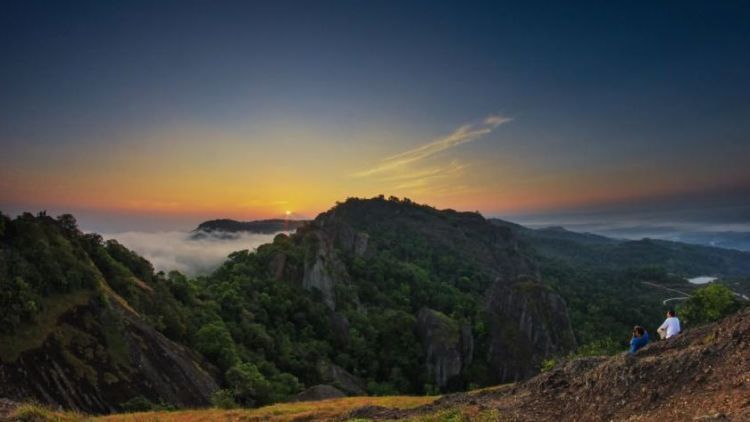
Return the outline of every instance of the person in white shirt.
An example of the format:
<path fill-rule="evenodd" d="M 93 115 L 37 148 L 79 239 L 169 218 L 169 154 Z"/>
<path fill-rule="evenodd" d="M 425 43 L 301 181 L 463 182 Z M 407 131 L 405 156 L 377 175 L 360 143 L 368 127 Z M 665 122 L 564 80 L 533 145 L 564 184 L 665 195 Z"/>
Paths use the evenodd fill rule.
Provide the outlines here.
<path fill-rule="evenodd" d="M 663 324 L 659 327 L 657 331 L 664 340 L 664 338 L 668 339 L 676 335 L 681 331 L 680 322 L 676 315 L 674 310 L 669 310 L 667 313 L 667 317 Z"/>

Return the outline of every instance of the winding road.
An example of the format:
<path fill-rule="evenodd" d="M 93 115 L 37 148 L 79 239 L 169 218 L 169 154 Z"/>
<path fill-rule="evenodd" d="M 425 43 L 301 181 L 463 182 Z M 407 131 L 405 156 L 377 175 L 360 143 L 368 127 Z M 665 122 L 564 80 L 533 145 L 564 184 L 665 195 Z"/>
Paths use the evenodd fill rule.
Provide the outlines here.
<path fill-rule="evenodd" d="M 665 306 L 671 301 L 675 301 L 686 300 L 690 297 L 690 293 L 679 290 L 654 283 L 645 281 L 641 283 L 643 284 L 679 294 L 683 296 L 668 298 L 662 301 Z M 735 296 L 745 300 L 750 300 L 746 295 L 737 292 L 731 291 Z"/>
<path fill-rule="evenodd" d="M 669 298 L 664 300 L 663 301 L 663 305 L 668 305 L 669 301 L 687 300 L 690 296 L 690 294 L 686 292 L 650 282 L 643 282 L 641 283 L 649 286 L 659 288 L 668 291 L 680 294 L 683 296 Z"/>

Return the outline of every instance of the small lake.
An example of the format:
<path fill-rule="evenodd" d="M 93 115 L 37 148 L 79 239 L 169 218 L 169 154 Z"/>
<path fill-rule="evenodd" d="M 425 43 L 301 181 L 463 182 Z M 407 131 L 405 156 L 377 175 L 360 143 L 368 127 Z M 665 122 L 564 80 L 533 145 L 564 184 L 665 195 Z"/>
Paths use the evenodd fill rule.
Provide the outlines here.
<path fill-rule="evenodd" d="M 687 279 L 687 281 L 693 284 L 706 284 L 711 282 L 717 280 L 717 277 L 705 276 L 698 276 L 700 277 L 696 277 Z"/>

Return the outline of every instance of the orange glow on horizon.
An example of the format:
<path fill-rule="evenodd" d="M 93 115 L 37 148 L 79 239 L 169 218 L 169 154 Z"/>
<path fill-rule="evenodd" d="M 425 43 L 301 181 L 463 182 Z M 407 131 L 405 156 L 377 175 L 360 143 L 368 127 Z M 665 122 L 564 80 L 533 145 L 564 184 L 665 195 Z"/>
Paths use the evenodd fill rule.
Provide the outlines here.
<path fill-rule="evenodd" d="M 550 170 L 535 161 L 521 162 L 504 156 L 462 153 L 462 144 L 473 143 L 481 146 L 481 139 L 503 128 L 495 116 L 469 126 L 463 126 L 448 135 L 414 141 L 405 134 L 377 130 L 363 135 L 358 146 L 346 147 L 333 141 L 327 133 L 287 127 L 261 134 L 240 134 L 188 127 L 165 130 L 125 142 L 114 150 L 93 145 L 86 153 L 52 148 L 34 151 L 36 167 L 26 166 L 20 161 L 16 168 L 5 168 L 0 183 L 0 204 L 21 204 L 31 211 L 50 208 L 83 209 L 120 214 L 151 214 L 246 219 L 277 218 L 311 218 L 349 197 L 395 196 L 441 208 L 481 212 L 486 215 L 517 214 L 620 202 L 680 192 L 687 185 L 701 188 L 701 174 L 688 173 L 683 177 L 663 177 L 657 169 L 645 170 L 638 167 L 576 168 L 559 171 Z"/>

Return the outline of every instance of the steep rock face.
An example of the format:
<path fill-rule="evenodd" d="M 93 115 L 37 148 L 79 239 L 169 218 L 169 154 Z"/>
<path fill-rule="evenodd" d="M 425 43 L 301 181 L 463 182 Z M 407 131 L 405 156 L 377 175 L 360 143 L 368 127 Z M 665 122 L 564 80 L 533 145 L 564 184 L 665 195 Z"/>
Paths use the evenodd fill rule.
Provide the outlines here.
<path fill-rule="evenodd" d="M 334 290 L 334 285 L 338 282 L 348 282 L 348 275 L 345 267 L 338 257 L 334 249 L 333 242 L 328 234 L 319 230 L 308 234 L 314 238 L 314 243 L 306 252 L 304 274 L 302 284 L 305 289 L 319 291 L 322 296 L 322 300 L 333 310 L 336 308 Z"/>
<path fill-rule="evenodd" d="M 502 382 L 513 381 L 526 378 L 536 373 L 542 360 L 549 357 L 563 354 L 575 348 L 575 340 L 564 300 L 557 294 L 530 278 L 522 278 L 514 283 L 498 280 L 491 288 L 487 295 L 486 309 L 489 319 L 490 346 L 488 352 L 488 360 L 498 380 Z"/>
<path fill-rule="evenodd" d="M 427 373 L 432 382 L 440 388 L 446 387 L 451 379 L 460 375 L 471 363 L 473 351 L 473 337 L 471 331 L 471 327 L 466 325 L 460 326 L 458 322 L 439 312 L 423 307 L 419 312 L 417 318 L 417 330 L 425 350 Z"/>
<path fill-rule="evenodd" d="M 280 253 L 275 255 L 271 261 L 269 266 L 269 270 L 274 280 L 281 281 L 283 277 L 287 259 L 287 255 Z"/>
<path fill-rule="evenodd" d="M 74 308 L 63 314 L 57 322 L 57 326 L 38 348 L 23 352 L 15 361 L 0 363 L 0 395 L 25 400 L 32 398 L 54 406 L 94 413 L 103 413 L 121 410 L 124 403 L 139 396 L 153 402 L 179 406 L 193 406 L 208 405 L 210 396 L 218 387 L 212 374 L 213 369 L 193 352 L 171 341 L 149 326 L 120 300 L 111 296 L 107 299 L 92 298 L 88 303 Z"/>

